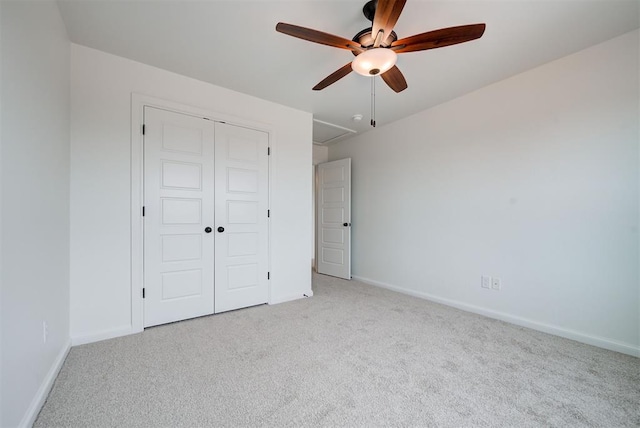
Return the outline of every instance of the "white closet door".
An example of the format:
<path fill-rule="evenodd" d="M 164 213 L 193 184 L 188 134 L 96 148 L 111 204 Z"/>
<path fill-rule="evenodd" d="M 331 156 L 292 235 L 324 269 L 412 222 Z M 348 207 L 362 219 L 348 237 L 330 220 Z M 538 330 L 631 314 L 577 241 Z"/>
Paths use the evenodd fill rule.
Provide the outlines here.
<path fill-rule="evenodd" d="M 215 257 L 215 313 L 269 302 L 268 262 L 268 133 L 222 123 L 215 123 L 215 180 L 216 184 L 215 209 L 216 214 L 215 235 L 216 252 Z"/>
<path fill-rule="evenodd" d="M 215 234 L 210 231 L 214 224 L 214 123 L 204 119 L 153 108 L 145 107 L 144 112 L 145 131 L 144 140 L 144 170 L 145 183 L 144 198 L 145 214 L 144 221 L 144 323 L 145 327 L 214 313 L 214 244 Z"/>
<path fill-rule="evenodd" d="M 317 168 L 318 182 L 317 207 L 318 211 L 317 221 L 318 225 L 317 242 L 317 272 L 351 280 L 351 158 L 341 160 L 319 164 Z"/>

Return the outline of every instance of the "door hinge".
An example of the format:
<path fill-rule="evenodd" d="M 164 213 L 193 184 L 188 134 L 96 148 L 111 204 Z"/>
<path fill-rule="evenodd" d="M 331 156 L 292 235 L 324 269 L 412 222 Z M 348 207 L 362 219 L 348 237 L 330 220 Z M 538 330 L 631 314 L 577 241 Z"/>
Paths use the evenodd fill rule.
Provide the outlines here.
<path fill-rule="evenodd" d="M 270 217 L 270 210 L 268 210 L 268 217 Z"/>
<path fill-rule="evenodd" d="M 143 206 L 142 209 L 142 215 L 144 218 L 145 214 L 145 206 Z"/>
<path fill-rule="evenodd" d="M 146 129 L 146 127 L 144 123 L 142 126 L 142 135 L 145 135 Z"/>
<path fill-rule="evenodd" d="M 267 152 L 269 153 L 267 153 L 269 157 L 270 153 L 270 148 L 269 146 Z"/>
<path fill-rule="evenodd" d="M 143 288 L 142 291 L 142 297 L 144 300 L 145 296 L 145 288 Z"/>
<path fill-rule="evenodd" d="M 267 277 L 269 278 L 267 278 L 269 281 L 270 277 L 270 273 L 269 271 Z"/>

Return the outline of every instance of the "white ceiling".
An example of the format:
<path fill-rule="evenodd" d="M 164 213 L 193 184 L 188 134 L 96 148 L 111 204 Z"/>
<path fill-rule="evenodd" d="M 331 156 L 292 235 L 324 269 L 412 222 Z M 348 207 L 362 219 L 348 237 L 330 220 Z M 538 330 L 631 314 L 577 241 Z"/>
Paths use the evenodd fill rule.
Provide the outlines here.
<path fill-rule="evenodd" d="M 370 94 L 370 79 L 353 73 L 322 91 L 311 91 L 313 85 L 354 58 L 350 52 L 293 38 L 276 32 L 275 25 L 280 21 L 308 27 L 350 39 L 360 30 L 371 25 L 361 13 L 365 0 L 225 1 L 159 0 L 58 0 L 71 41 L 271 101 L 313 113 L 315 119 L 362 132 L 369 130 Z M 444 27 L 485 22 L 488 28 L 481 39 L 463 44 L 428 51 L 400 54 L 397 64 L 408 81 L 408 89 L 398 95 L 377 79 L 376 112 L 378 126 L 402 118 L 508 77 L 620 35 L 639 27 L 639 0 L 501 0 L 447 0 L 439 1 L 409 0 L 395 28 L 399 38 Z M 351 117 L 359 113 L 365 117 L 360 123 L 352 122 Z"/>

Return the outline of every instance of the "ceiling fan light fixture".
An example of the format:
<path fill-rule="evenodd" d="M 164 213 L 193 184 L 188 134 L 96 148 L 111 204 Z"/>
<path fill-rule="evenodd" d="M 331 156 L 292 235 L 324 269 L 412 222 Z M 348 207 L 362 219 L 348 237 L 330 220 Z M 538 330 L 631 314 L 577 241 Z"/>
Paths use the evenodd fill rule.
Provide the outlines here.
<path fill-rule="evenodd" d="M 386 48 L 373 48 L 367 50 L 356 56 L 352 63 L 352 69 L 357 73 L 364 76 L 373 76 L 384 73 L 393 67 L 396 63 L 397 59 L 397 55 L 393 50 Z"/>

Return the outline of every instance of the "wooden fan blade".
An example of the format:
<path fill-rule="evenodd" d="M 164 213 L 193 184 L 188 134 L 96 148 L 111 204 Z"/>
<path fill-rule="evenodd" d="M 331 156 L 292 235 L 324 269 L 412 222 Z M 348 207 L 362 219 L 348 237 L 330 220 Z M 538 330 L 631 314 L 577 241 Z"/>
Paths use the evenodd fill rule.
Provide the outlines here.
<path fill-rule="evenodd" d="M 313 90 L 321 90 L 334 83 L 347 75 L 352 71 L 351 62 L 350 62 L 325 78 L 315 86 L 314 85 Z"/>
<path fill-rule="evenodd" d="M 403 75 L 396 65 L 381 75 L 386 84 L 397 93 L 407 89 L 408 85 Z"/>
<path fill-rule="evenodd" d="M 483 35 L 486 25 L 483 23 L 453 27 L 436 30 L 416 35 L 398 40 L 392 43 L 391 48 L 397 53 L 404 53 L 431 49 L 443 47 L 466 42 L 479 38 Z"/>
<path fill-rule="evenodd" d="M 387 38 L 391 33 L 404 7 L 406 0 L 378 0 L 374 17 L 371 36 L 375 39 L 374 47 L 379 47 L 379 44 Z M 378 38 L 378 34 L 382 29 L 383 35 Z"/>
<path fill-rule="evenodd" d="M 344 49 L 354 51 L 360 53 L 365 50 L 356 42 L 337 36 L 308 28 L 280 22 L 276 26 L 276 31 L 305 40 L 325 45 Z"/>

